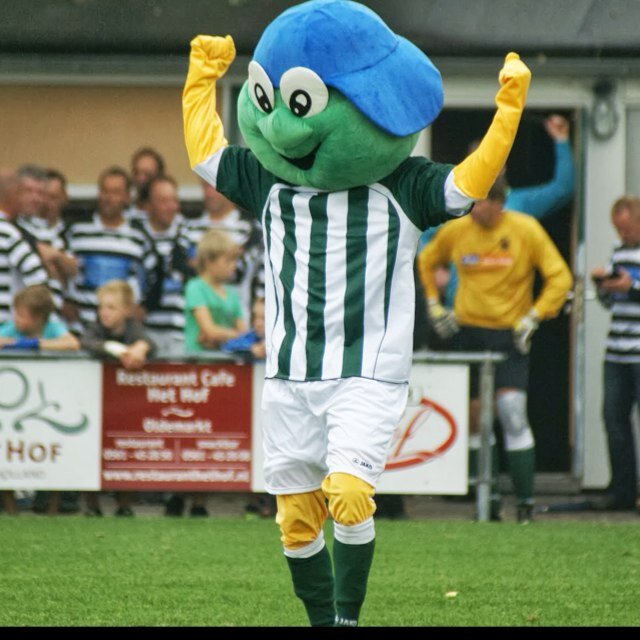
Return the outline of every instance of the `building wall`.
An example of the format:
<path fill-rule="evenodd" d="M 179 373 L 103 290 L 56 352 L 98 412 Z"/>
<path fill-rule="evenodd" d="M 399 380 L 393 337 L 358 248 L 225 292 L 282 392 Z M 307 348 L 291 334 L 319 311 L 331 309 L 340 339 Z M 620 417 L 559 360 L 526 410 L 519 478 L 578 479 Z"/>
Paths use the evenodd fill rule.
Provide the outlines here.
<path fill-rule="evenodd" d="M 148 145 L 155 148 L 165 157 L 168 172 L 183 186 L 198 186 L 198 178 L 190 169 L 183 139 L 181 108 L 181 87 L 89 86 L 9 86 L 2 86 L 2 98 L 0 102 L 0 121 L 2 125 L 2 143 L 0 147 L 0 164 L 14 168 L 24 163 L 34 163 L 59 169 L 67 176 L 70 183 L 75 186 L 95 185 L 98 174 L 107 166 L 115 163 L 129 168 L 131 154 L 139 147 Z"/>

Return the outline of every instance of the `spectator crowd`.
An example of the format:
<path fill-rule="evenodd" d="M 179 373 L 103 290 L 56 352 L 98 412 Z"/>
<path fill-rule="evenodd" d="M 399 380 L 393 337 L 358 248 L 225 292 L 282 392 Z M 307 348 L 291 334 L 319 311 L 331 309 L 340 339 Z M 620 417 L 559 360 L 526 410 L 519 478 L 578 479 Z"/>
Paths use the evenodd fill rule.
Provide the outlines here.
<path fill-rule="evenodd" d="M 243 353 L 258 360 L 264 357 L 264 321 L 251 325 L 264 296 L 262 231 L 259 223 L 203 182 L 202 210 L 188 216 L 181 211 L 177 181 L 167 173 L 163 156 L 150 146 L 133 152 L 129 169 L 109 165 L 98 176 L 95 208 L 70 215 L 66 176 L 59 170 L 28 163 L 14 170 L 0 168 L 0 348 L 15 350 L 83 350 L 96 357 L 116 359 L 126 369 L 140 369 L 153 357 L 178 355 L 209 349 Z M 65 504 L 56 492 L 34 508 L 54 512 Z M 117 515 L 132 515 L 130 493 L 117 494 Z M 87 514 L 101 515 L 98 496 L 94 494 L 86 496 Z M 8 512 L 16 512 L 15 495 L 6 491 L 1 506 Z M 200 496 L 196 496 L 192 515 L 207 515 Z"/>
<path fill-rule="evenodd" d="M 164 159 L 154 148 L 141 148 L 132 155 L 130 171 L 118 166 L 109 166 L 98 176 L 96 209 L 71 216 L 66 213 L 68 200 L 66 178 L 60 171 L 31 164 L 22 166 L 15 171 L 0 170 L 0 323 L 11 320 L 14 296 L 27 285 L 44 285 L 50 291 L 54 305 L 51 316 L 62 323 L 79 339 L 88 326 L 97 320 L 98 288 L 113 280 L 125 281 L 133 291 L 132 316 L 140 320 L 160 355 L 184 352 L 186 335 L 187 351 L 221 347 L 224 342 L 247 332 L 251 308 L 255 300 L 263 297 L 262 236 L 260 225 L 208 185 L 203 184 L 203 210 L 197 215 L 186 216 L 181 212 L 176 180 L 166 173 Z M 185 314 L 185 296 L 190 279 L 202 280 L 211 294 L 208 298 L 210 316 L 196 322 L 195 330 Z M 201 247 L 227 246 L 224 265 L 216 276 L 204 275 L 214 273 Z M 232 303 L 238 321 L 228 313 Z"/>

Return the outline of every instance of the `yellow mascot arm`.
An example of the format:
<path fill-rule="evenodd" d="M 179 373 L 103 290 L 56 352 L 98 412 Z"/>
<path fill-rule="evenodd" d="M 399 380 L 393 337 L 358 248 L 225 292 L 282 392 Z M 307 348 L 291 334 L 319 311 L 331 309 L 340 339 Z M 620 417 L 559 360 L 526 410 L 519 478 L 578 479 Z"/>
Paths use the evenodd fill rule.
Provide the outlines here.
<path fill-rule="evenodd" d="M 521 61 L 518 54 L 510 52 L 506 57 L 499 75 L 500 88 L 496 96 L 497 111 L 489 128 L 477 149 L 453 169 L 454 181 L 459 190 L 469 197 L 475 199 L 484 199 L 501 171 L 509 154 L 516 135 L 531 78 L 531 73 L 527 66 Z"/>
<path fill-rule="evenodd" d="M 216 80 L 223 76 L 235 57 L 235 46 L 231 36 L 219 37 L 199 35 L 190 42 L 191 46 L 188 72 L 182 95 L 182 103 L 184 135 L 191 168 L 202 162 L 227 144 L 222 124 L 216 109 Z"/>

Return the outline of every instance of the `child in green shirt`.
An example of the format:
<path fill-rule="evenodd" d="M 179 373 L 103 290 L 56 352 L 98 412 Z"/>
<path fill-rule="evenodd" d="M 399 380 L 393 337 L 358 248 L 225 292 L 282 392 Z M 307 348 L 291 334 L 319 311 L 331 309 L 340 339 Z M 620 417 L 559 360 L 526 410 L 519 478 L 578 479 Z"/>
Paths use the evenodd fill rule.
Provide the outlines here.
<path fill-rule="evenodd" d="M 240 298 L 234 287 L 227 284 L 234 277 L 239 248 L 228 233 L 221 229 L 208 229 L 197 244 L 196 255 L 196 268 L 198 276 L 190 280 L 185 287 L 185 352 L 200 352 L 206 349 L 219 349 L 221 344 L 246 332 L 246 324 L 243 318 Z M 173 493 L 165 504 L 165 514 L 169 516 L 181 516 L 185 507 L 185 500 L 190 494 Z M 205 493 L 192 493 L 190 515 L 196 517 L 204 517 L 208 515 Z"/>
<path fill-rule="evenodd" d="M 196 268 L 199 275 L 187 283 L 185 290 L 185 349 L 188 353 L 205 349 L 218 349 L 222 343 L 239 335 L 246 331 L 246 323 L 243 319 L 240 298 L 234 287 L 227 284 L 232 278 L 235 272 L 239 248 L 233 241 L 228 233 L 219 229 L 210 229 L 202 237 L 197 247 L 196 256 Z"/>

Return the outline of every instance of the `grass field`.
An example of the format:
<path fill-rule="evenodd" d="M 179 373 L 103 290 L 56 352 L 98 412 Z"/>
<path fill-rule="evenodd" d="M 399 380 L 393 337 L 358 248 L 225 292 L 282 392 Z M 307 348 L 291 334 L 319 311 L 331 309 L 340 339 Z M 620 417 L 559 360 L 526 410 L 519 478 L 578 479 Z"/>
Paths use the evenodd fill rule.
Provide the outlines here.
<path fill-rule="evenodd" d="M 25 515 L 17 517 L 0 516 L 0 599 L 0 626 L 31 626 L 306 626 L 303 608 L 293 594 L 274 522 L 230 517 L 199 519 L 172 519 L 152 517 L 90 519 L 83 516 L 48 517 Z M 377 548 L 360 624 L 367 626 L 640 626 L 640 551 L 638 526 L 632 523 L 536 522 L 529 526 L 458 521 L 382 521 L 377 522 Z M 325 530 L 330 545 L 331 528 Z"/>

